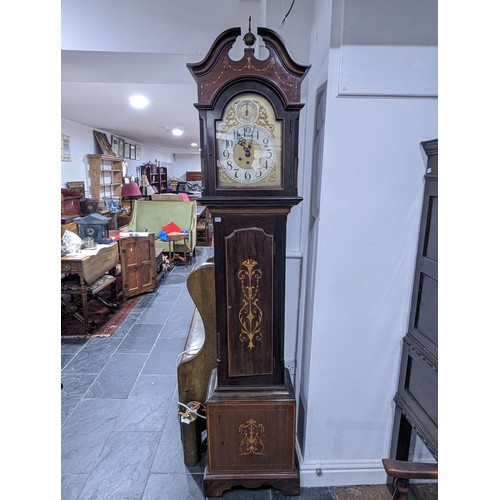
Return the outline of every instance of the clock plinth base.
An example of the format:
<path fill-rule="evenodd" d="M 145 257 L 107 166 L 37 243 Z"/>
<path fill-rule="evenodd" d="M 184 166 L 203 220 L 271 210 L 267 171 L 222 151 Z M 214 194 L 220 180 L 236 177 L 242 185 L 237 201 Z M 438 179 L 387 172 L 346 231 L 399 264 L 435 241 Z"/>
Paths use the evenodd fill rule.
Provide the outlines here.
<path fill-rule="evenodd" d="M 207 447 L 208 459 L 204 477 L 204 496 L 219 496 L 226 490 L 236 486 L 251 488 L 270 486 L 281 490 L 286 495 L 298 495 L 300 491 L 300 478 L 295 449 L 295 416 L 296 404 L 288 369 L 284 374 L 284 384 L 257 388 L 247 386 L 232 388 L 225 386 L 217 388 L 217 368 L 211 374 L 206 404 L 207 424 Z"/>
<path fill-rule="evenodd" d="M 300 474 L 298 466 L 294 472 L 282 473 L 260 474 L 216 474 L 208 472 L 208 467 L 206 467 L 203 482 L 203 492 L 206 497 L 221 497 L 225 491 L 237 486 L 250 489 L 254 489 L 264 487 L 271 487 L 280 490 L 285 496 L 296 496 L 300 495 Z"/>

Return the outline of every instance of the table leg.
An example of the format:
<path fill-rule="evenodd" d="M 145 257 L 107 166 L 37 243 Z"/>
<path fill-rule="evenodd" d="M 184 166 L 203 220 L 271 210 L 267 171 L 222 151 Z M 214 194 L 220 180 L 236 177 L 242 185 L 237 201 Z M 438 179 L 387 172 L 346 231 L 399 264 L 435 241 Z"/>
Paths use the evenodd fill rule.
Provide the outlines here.
<path fill-rule="evenodd" d="M 83 311 L 84 327 L 85 333 L 89 333 L 90 329 L 89 321 L 88 304 L 87 290 L 86 285 L 83 276 L 80 276 L 80 288 L 82 292 L 81 293 L 82 307 Z"/>

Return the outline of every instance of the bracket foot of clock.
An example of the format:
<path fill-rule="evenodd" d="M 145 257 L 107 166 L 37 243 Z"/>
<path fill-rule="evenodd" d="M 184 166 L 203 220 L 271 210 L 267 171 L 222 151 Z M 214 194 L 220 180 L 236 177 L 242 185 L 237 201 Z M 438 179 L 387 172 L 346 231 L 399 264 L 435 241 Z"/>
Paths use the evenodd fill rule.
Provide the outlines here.
<path fill-rule="evenodd" d="M 203 492 L 206 497 L 221 497 L 225 491 L 237 486 L 245 488 L 254 489 L 264 487 L 270 487 L 280 490 L 285 496 L 296 496 L 300 495 L 300 474 L 298 468 L 294 472 L 265 474 L 246 474 L 242 475 L 230 474 L 217 474 L 209 473 L 206 468 L 203 480 Z"/>

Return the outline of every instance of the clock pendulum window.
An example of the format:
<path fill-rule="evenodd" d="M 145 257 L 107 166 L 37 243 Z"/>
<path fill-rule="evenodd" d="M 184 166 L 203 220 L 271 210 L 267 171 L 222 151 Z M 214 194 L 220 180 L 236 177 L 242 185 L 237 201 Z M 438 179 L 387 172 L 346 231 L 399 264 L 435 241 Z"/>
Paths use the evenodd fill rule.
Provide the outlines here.
<path fill-rule="evenodd" d="M 297 195 L 298 133 L 301 83 L 310 67 L 294 62 L 278 33 L 266 28 L 256 29 L 270 53 L 266 60 L 258 60 L 254 54 L 255 37 L 250 30 L 245 36 L 245 56 L 239 61 L 233 61 L 228 54 L 241 32 L 240 28 L 232 28 L 219 35 L 203 61 L 187 65 L 197 84 L 202 156 L 203 193 L 200 202 L 209 209 L 214 221 L 214 253 L 216 289 L 217 368 L 213 370 L 208 385 L 206 405 L 207 421 L 207 462 L 203 483 L 205 496 L 220 496 L 232 486 L 254 487 L 269 486 L 281 489 L 286 495 L 299 495 L 300 478 L 295 449 L 296 402 L 290 376 L 283 361 L 284 343 L 286 222 L 289 211 L 303 199 Z"/>

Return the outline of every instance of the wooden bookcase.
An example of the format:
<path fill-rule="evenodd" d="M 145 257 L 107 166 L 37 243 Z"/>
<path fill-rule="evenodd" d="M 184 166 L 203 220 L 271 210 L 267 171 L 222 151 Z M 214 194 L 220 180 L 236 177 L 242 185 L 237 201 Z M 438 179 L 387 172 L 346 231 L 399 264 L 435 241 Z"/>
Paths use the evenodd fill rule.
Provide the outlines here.
<path fill-rule="evenodd" d="M 147 163 L 141 167 L 141 176 L 146 175 L 152 187 L 154 187 L 157 191 L 157 193 L 168 193 L 168 185 L 167 168 L 156 165 L 152 163 Z"/>
<path fill-rule="evenodd" d="M 123 170 L 122 162 L 124 158 L 100 154 L 88 154 L 90 189 L 91 198 L 101 200 L 108 198 L 121 197 Z"/>

